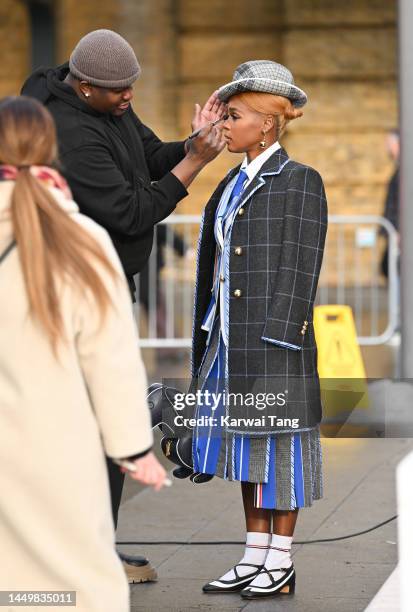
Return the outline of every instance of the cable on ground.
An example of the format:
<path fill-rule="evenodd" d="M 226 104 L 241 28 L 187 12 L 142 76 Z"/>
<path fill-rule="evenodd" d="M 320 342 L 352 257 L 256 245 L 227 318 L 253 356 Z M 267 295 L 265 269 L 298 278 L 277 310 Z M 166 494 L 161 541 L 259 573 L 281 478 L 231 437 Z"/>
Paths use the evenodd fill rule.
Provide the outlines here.
<path fill-rule="evenodd" d="M 207 545 L 245 545 L 245 541 L 220 541 L 216 540 L 212 541 L 173 541 L 169 540 L 167 541 L 158 541 L 154 542 L 144 541 L 132 541 L 116 542 L 117 545 L 137 545 L 141 546 L 154 545 L 194 545 L 198 546 Z M 361 531 L 342 536 L 331 538 L 327 538 L 303 541 L 293 541 L 293 544 L 301 544 L 301 545 L 314 543 L 329 542 L 337 541 L 357 537 L 370 532 L 383 526 L 396 519 L 398 515 L 397 514 L 371 527 Z"/>

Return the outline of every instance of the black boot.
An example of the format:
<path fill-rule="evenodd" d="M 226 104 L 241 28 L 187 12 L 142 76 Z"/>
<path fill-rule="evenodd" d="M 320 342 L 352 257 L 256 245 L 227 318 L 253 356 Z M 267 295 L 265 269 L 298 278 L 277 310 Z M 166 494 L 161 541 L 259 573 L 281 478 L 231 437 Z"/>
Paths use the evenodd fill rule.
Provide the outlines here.
<path fill-rule="evenodd" d="M 118 555 L 122 561 L 123 565 L 129 584 L 133 584 L 146 582 L 157 581 L 157 573 L 150 563 L 145 557 L 137 555 L 127 555 L 118 551 Z"/>

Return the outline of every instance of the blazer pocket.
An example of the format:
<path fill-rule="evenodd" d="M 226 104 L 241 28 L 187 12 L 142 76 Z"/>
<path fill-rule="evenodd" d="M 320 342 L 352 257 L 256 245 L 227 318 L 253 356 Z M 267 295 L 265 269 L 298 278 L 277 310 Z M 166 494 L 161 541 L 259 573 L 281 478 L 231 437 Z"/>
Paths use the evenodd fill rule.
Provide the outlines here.
<path fill-rule="evenodd" d="M 280 340 L 279 340 L 262 335 L 261 338 L 263 341 L 285 349 L 297 351 L 300 351 L 302 347 L 298 344 L 294 344 Z"/>

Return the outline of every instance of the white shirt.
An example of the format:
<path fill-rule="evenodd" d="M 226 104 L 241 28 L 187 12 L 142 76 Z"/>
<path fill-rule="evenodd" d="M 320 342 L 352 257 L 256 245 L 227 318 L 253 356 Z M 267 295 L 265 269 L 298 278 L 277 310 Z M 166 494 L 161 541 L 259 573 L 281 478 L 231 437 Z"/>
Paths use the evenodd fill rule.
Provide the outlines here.
<path fill-rule="evenodd" d="M 244 184 L 244 190 L 255 177 L 261 169 L 264 164 L 281 146 L 278 141 L 270 146 L 261 153 L 253 160 L 249 163 L 246 155 L 241 165 L 241 169 L 246 173 L 248 177 L 248 181 Z"/>

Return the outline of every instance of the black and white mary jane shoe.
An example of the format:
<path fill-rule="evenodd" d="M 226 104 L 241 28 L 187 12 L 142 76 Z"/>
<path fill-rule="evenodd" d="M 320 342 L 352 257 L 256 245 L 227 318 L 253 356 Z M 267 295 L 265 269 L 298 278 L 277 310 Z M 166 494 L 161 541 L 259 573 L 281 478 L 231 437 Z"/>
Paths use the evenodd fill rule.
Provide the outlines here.
<path fill-rule="evenodd" d="M 232 568 L 236 577 L 232 580 L 215 580 L 203 586 L 202 589 L 204 593 L 219 593 L 239 591 L 248 585 L 260 572 L 264 565 L 258 565 L 247 563 L 239 563 Z M 256 569 L 255 571 L 245 576 L 240 576 L 237 571 L 237 567 L 241 566 L 248 566 Z"/>
<path fill-rule="evenodd" d="M 263 587 L 248 586 L 241 591 L 241 597 L 248 600 L 283 595 L 294 594 L 295 590 L 295 584 L 296 574 L 293 564 L 288 568 L 280 568 L 268 569 L 263 566 L 259 573 L 266 573 L 269 577 L 271 582 L 269 586 Z M 276 581 L 271 573 L 272 572 L 281 572 L 280 571 L 284 572 L 283 576 Z"/>

